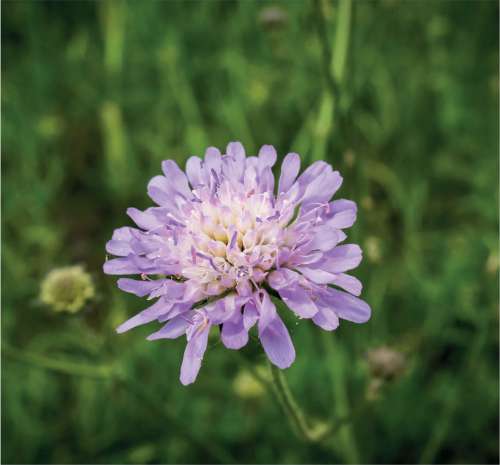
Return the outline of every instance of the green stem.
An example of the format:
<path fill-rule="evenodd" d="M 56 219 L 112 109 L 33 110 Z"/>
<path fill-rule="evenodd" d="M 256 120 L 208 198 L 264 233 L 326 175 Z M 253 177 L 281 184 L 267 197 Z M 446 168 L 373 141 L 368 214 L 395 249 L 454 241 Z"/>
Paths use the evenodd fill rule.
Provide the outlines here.
<path fill-rule="evenodd" d="M 333 363 L 328 363 L 328 367 L 333 389 L 333 396 L 336 416 L 341 419 L 334 423 L 340 423 L 340 426 L 333 426 L 332 430 L 328 437 L 331 438 L 335 433 L 339 433 L 337 439 L 337 446 L 341 449 L 344 456 L 344 461 L 350 463 L 360 463 L 359 453 L 356 444 L 351 424 L 356 415 L 351 409 L 349 404 L 347 392 L 346 367 L 347 362 L 343 351 L 341 347 L 335 346 L 335 341 L 331 334 L 325 332 L 321 335 L 327 359 L 333 361 Z"/>
<path fill-rule="evenodd" d="M 81 363 L 77 363 L 62 359 L 53 359 L 45 356 L 23 351 L 3 344 L 3 351 L 6 355 L 18 360 L 40 368 L 59 372 L 71 375 L 94 378 L 106 379 L 111 377 L 115 372 L 114 367 L 110 365 L 93 365 Z"/>
<path fill-rule="evenodd" d="M 118 380 L 124 390 L 133 394 L 137 400 L 144 404 L 147 409 L 155 416 L 159 411 L 166 416 L 167 422 L 173 430 L 177 431 L 184 435 L 190 444 L 201 449 L 209 458 L 213 458 L 216 462 L 212 463 L 228 463 L 226 464 L 236 463 L 236 460 L 228 449 L 220 446 L 217 441 L 214 441 L 200 433 L 191 427 L 191 425 L 178 415 L 172 407 L 171 402 L 166 402 L 159 404 L 157 399 L 152 395 L 153 393 L 146 387 L 132 378 L 128 377 L 123 377 Z"/>
<path fill-rule="evenodd" d="M 269 363 L 272 379 L 274 389 L 280 403 L 293 429 L 300 438 L 306 441 L 312 441 L 311 433 L 306 421 L 304 414 L 295 400 L 290 390 L 286 380 L 281 370 L 274 365 Z"/>
<path fill-rule="evenodd" d="M 344 76 L 350 37 L 351 25 L 352 0 L 340 0 L 338 7 L 338 18 L 336 26 L 335 43 L 331 66 L 331 71 L 333 79 L 337 86 L 340 86 Z"/>
<path fill-rule="evenodd" d="M 333 130 L 335 122 L 339 112 L 339 102 L 343 89 L 343 83 L 347 60 L 351 30 L 351 22 L 352 0 L 339 0 L 338 5 L 333 52 L 331 51 L 326 22 L 323 13 L 321 0 L 317 0 L 316 7 L 317 14 L 321 19 L 318 21 L 320 26 L 319 32 L 324 52 L 324 60 L 330 60 L 324 63 L 326 71 L 328 88 L 323 93 L 320 103 L 319 111 L 314 126 L 315 141 L 311 156 L 311 161 L 324 159 L 329 138 Z"/>

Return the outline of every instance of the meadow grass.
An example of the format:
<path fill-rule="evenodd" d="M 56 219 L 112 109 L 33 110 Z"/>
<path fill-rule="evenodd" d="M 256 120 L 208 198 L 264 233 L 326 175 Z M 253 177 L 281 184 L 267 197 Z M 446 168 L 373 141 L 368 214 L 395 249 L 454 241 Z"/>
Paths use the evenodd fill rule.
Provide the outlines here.
<path fill-rule="evenodd" d="M 320 2 L 133 1 L 71 2 L 4 1 L 2 15 L 2 462 L 13 463 L 498 463 L 498 4 L 492 1 L 422 2 L 390 1 Z M 345 183 L 337 196 L 357 200 L 360 213 L 348 239 L 363 245 L 365 259 L 356 274 L 365 284 L 363 295 L 373 308 L 372 321 L 360 327 L 345 321 L 336 332 L 323 334 L 308 321 L 286 318 L 297 350 L 297 361 L 284 375 L 307 416 L 318 422 L 347 417 L 363 402 L 370 379 L 365 353 L 384 344 L 404 353 L 408 364 L 403 375 L 388 386 L 379 399 L 325 442 L 311 445 L 297 440 L 272 394 L 263 390 L 255 397 L 241 397 L 232 383 L 240 372 L 265 363 L 261 348 L 254 342 L 239 353 L 224 349 L 212 339 L 198 381 L 187 389 L 178 382 L 178 370 L 185 341 L 144 341 L 152 326 L 118 336 L 113 328 L 147 304 L 116 289 L 113 278 L 103 275 L 104 247 L 114 228 L 131 223 L 124 213 L 127 207 L 147 208 L 146 182 L 160 171 L 161 159 L 172 158 L 181 164 L 210 145 L 222 148 L 231 140 L 241 140 L 251 154 L 263 144 L 274 144 L 282 157 L 289 151 L 300 152 L 306 163 L 324 159 L 341 171 Z M 84 266 L 94 280 L 97 296 L 77 315 L 56 314 L 39 303 L 40 283 L 51 269 L 76 264 Z"/>

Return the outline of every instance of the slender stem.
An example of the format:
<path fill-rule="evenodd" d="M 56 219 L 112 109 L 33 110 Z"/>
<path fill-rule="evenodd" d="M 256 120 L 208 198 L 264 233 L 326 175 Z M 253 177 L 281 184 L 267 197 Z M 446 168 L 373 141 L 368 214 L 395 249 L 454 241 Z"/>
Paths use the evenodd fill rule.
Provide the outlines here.
<path fill-rule="evenodd" d="M 364 399 L 353 412 L 349 415 L 339 418 L 331 423 L 322 433 L 318 435 L 317 440 L 319 442 L 323 442 L 327 441 L 336 435 L 343 427 L 348 425 L 358 418 L 363 414 L 367 412 L 369 408 L 373 405 L 373 401 L 367 400 L 369 399 Z"/>
<path fill-rule="evenodd" d="M 323 58 L 323 63 L 326 81 L 332 96 L 335 100 L 338 98 L 339 91 L 338 84 L 335 80 L 331 72 L 332 54 L 327 26 L 323 11 L 323 6 L 321 0 L 314 0 L 315 10 L 319 36 L 322 48 Z"/>
<path fill-rule="evenodd" d="M 335 23 L 335 39 L 331 48 L 326 19 L 324 18 L 323 7 L 321 0 L 316 0 L 316 13 L 318 17 L 319 32 L 320 40 L 322 44 L 325 74 L 326 74 L 327 88 L 323 93 L 320 103 L 319 110 L 314 126 L 315 141 L 310 160 L 324 160 L 328 142 L 334 128 L 335 122 L 338 116 L 340 99 L 344 90 L 343 85 L 351 32 L 352 0 L 339 0 L 337 17 Z"/>
<path fill-rule="evenodd" d="M 115 372 L 113 365 L 93 365 L 82 363 L 77 363 L 69 360 L 59 359 L 53 359 L 48 357 L 17 349 L 4 344 L 2 348 L 6 355 L 25 363 L 41 368 L 77 376 L 106 379 L 111 377 Z"/>
<path fill-rule="evenodd" d="M 340 0 L 338 7 L 338 19 L 336 25 L 335 42 L 333 55 L 331 65 L 331 71 L 333 79 L 337 86 L 340 86 L 343 79 L 346 65 L 350 37 L 351 25 L 352 0 Z"/>
<path fill-rule="evenodd" d="M 159 411 L 166 416 L 167 422 L 173 430 L 178 431 L 186 437 L 191 444 L 203 450 L 210 457 L 216 460 L 216 463 L 228 463 L 226 464 L 236 463 L 236 460 L 228 449 L 220 446 L 217 441 L 213 441 L 205 435 L 201 434 L 195 429 L 172 409 L 171 402 L 158 403 L 158 401 L 153 395 L 152 391 L 132 377 L 123 377 L 118 380 L 123 389 L 133 394 L 152 414 L 157 415 Z"/>
<path fill-rule="evenodd" d="M 130 378 L 126 378 L 112 365 L 92 365 L 74 362 L 70 360 L 54 359 L 15 348 L 4 344 L 2 347 L 3 352 L 8 356 L 36 367 L 52 371 L 64 373 L 71 376 L 86 377 L 96 379 L 112 379 L 129 392 L 130 392 L 143 402 L 156 414 L 159 408 L 161 408 L 144 387 Z M 234 457 L 227 451 L 223 448 L 219 447 L 216 443 L 198 434 L 169 409 L 168 405 L 163 408 L 163 412 L 171 424 L 175 425 L 175 429 L 183 432 L 188 439 L 194 444 L 206 450 L 208 454 L 221 463 L 236 463 Z"/>
<path fill-rule="evenodd" d="M 280 403 L 292 427 L 297 435 L 302 439 L 309 442 L 317 440 L 308 425 L 304 414 L 294 398 L 290 390 L 287 382 L 283 374 L 282 370 L 270 363 L 269 363 L 274 389 Z"/>

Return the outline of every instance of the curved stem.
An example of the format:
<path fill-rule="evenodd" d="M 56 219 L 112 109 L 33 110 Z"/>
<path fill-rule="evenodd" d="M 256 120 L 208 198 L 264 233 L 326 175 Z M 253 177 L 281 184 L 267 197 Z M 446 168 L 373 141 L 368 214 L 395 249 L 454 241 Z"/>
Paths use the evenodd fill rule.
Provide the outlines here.
<path fill-rule="evenodd" d="M 9 356 L 22 362 L 45 369 L 77 376 L 106 379 L 114 375 L 115 367 L 111 365 L 93 365 L 74 362 L 70 360 L 58 359 L 54 359 L 41 355 L 14 348 L 4 344 L 2 347 L 4 353 Z"/>
<path fill-rule="evenodd" d="M 290 390 L 287 382 L 283 374 L 282 370 L 270 363 L 269 363 L 272 379 L 274 389 L 280 403 L 292 427 L 297 435 L 302 439 L 308 441 L 313 441 L 317 440 L 308 425 L 304 414 L 294 398 Z"/>

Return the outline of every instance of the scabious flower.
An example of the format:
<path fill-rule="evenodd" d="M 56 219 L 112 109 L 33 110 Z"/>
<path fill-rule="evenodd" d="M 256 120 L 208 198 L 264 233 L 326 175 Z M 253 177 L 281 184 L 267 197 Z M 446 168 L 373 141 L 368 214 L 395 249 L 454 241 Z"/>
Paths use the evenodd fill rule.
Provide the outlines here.
<path fill-rule="evenodd" d="M 342 183 L 340 173 L 323 161 L 315 162 L 300 175 L 300 156 L 291 152 L 284 158 L 277 187 L 272 169 L 277 157 L 275 149 L 268 145 L 262 147 L 257 156 L 247 156 L 241 142 L 231 142 L 223 155 L 213 146 L 207 149 L 203 160 L 195 156 L 188 159 L 185 174 L 173 160 L 162 162 L 163 176 L 155 176 L 148 184 L 148 194 L 158 206 L 141 211 L 131 207 L 126 211 L 139 228 L 123 227 L 116 230 L 106 247 L 108 253 L 120 257 L 105 261 L 104 272 L 113 275 L 141 275 L 139 280 L 124 278 L 118 280 L 118 288 L 141 297 L 148 295 L 153 304 L 118 327 L 119 333 L 155 320 L 164 323 L 163 327 L 149 336 L 149 340 L 176 338 L 186 334 L 187 343 L 181 368 L 180 381 L 188 385 L 196 379 L 207 345 L 210 327 L 218 325 L 222 342 L 228 349 L 240 349 L 248 343 L 248 331 L 256 324 L 260 341 L 270 361 L 280 368 L 288 368 L 295 359 L 295 350 L 288 332 L 271 297 L 280 298 L 298 317 L 309 319 L 328 332 L 336 329 L 341 318 L 361 324 L 370 318 L 370 307 L 357 297 L 362 289 L 361 281 L 345 273 L 358 266 L 362 257 L 360 246 L 353 244 L 340 244 L 347 238 L 343 230 L 354 224 L 357 208 L 353 201 L 341 199 L 329 202 Z"/>
<path fill-rule="evenodd" d="M 91 276 L 86 272 L 82 266 L 77 265 L 53 269 L 49 272 L 41 283 L 40 296 L 41 302 L 49 306 L 56 312 L 61 312 L 76 313 L 83 308 L 86 303 L 95 296 L 95 290 Z"/>

